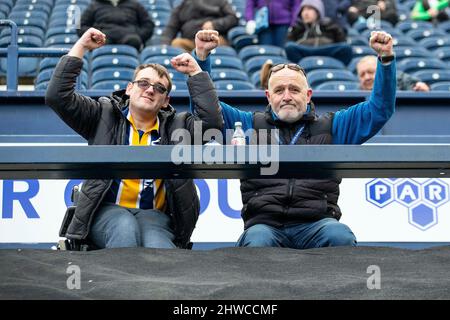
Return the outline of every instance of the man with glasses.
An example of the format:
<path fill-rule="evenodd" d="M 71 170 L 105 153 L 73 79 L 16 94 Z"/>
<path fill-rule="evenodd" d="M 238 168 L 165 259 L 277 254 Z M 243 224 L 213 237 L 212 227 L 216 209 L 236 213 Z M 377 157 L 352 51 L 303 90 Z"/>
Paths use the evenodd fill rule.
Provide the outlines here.
<path fill-rule="evenodd" d="M 46 103 L 75 131 L 88 141 L 89 145 L 130 145 L 154 148 L 159 144 L 175 144 L 170 138 L 175 129 L 187 129 L 191 134 L 191 144 L 194 140 L 194 121 L 202 120 L 202 131 L 212 128 L 222 129 L 222 121 L 218 100 L 214 93 L 213 83 L 206 72 L 202 72 L 192 55 L 185 53 L 173 58 L 171 62 L 176 70 L 189 75 L 188 86 L 197 111 L 195 116 L 188 113 L 177 114 L 169 102 L 169 96 L 172 86 L 171 78 L 165 67 L 157 64 L 147 64 L 138 66 L 131 81 L 124 90 L 116 92 L 110 97 L 101 97 L 97 101 L 74 92 L 76 78 L 80 73 L 83 62 L 82 58 L 86 50 L 93 50 L 105 44 L 106 36 L 98 30 L 91 28 L 84 33 L 67 55 L 62 57 L 54 72 L 46 93 Z M 85 180 L 81 188 L 73 219 L 68 223 L 66 235 L 67 239 L 83 240 L 100 248 L 122 247 L 187 248 L 191 246 L 190 239 L 199 214 L 199 201 L 193 181 L 189 179 L 127 179 L 101 180 Z M 210 31 L 199 32 L 199 37 Z"/>
<path fill-rule="evenodd" d="M 378 132 L 393 114 L 395 106 L 396 84 L 396 68 L 391 35 L 381 31 L 372 32 L 369 44 L 378 54 L 378 63 L 374 85 L 369 100 L 338 111 L 318 116 L 312 101 L 312 90 L 308 84 L 306 75 L 302 68 L 295 64 L 280 64 L 272 67 L 268 76 L 268 87 L 265 93 L 269 103 L 265 112 L 245 112 L 220 101 L 225 129 L 232 129 L 236 121 L 241 122 L 244 131 L 251 129 L 253 133 L 262 130 L 278 129 L 278 137 L 275 143 L 291 145 L 335 144 L 362 144 Z M 329 246 L 356 246 L 356 238 L 349 227 L 339 222 L 341 211 L 338 205 L 340 179 L 272 179 L 268 176 L 257 179 L 241 179 L 241 187 L 243 207 L 241 215 L 244 221 L 244 232 L 238 242 L 238 246 L 264 246 L 298 248 L 299 249 Z M 196 47 L 196 56 L 203 70 L 210 71 L 209 51 L 202 45 Z M 210 41 L 217 42 L 217 38 Z"/>

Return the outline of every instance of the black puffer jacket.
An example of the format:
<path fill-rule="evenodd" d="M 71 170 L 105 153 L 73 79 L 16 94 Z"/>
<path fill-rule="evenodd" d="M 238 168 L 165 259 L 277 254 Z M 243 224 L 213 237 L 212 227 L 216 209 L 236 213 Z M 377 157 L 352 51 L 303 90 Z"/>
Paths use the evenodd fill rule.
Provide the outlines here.
<path fill-rule="evenodd" d="M 93 27 L 103 32 L 112 43 L 120 43 L 121 39 L 130 34 L 138 34 L 143 42 L 150 38 L 153 33 L 154 25 L 145 8 L 136 0 L 119 0 L 118 5 L 114 7 L 110 0 L 95 0 L 83 11 L 80 23 L 80 28 L 77 33 L 80 36 L 91 27 Z"/>
<path fill-rule="evenodd" d="M 74 90 L 74 85 L 82 67 L 82 59 L 63 55 L 54 72 L 46 93 L 46 102 L 59 116 L 68 125 L 88 141 L 89 145 L 124 145 L 127 121 L 120 109 L 126 104 L 120 95 L 115 95 L 111 97 L 101 97 L 96 101 L 88 97 L 77 94 Z M 170 106 L 159 112 L 161 144 L 174 144 L 170 139 L 172 132 L 177 129 L 183 128 L 188 130 L 194 139 L 194 120 L 203 120 L 202 130 L 213 128 L 222 129 L 223 122 L 217 97 L 214 92 L 214 86 L 207 73 L 202 72 L 188 79 L 188 85 L 193 102 L 196 106 L 196 116 L 186 113 L 176 114 L 175 110 Z M 172 218 L 175 235 L 175 243 L 180 247 L 187 247 L 199 214 L 199 201 L 193 181 L 189 179 L 165 179 L 165 183 L 168 207 L 167 212 Z M 98 180 L 86 180 L 83 184 L 78 200 L 74 217 L 68 227 L 66 237 L 73 239 L 86 239 L 95 213 L 112 183 L 112 180 Z"/>
<path fill-rule="evenodd" d="M 200 30 L 202 26 L 205 22 L 210 21 L 213 23 L 214 29 L 218 31 L 220 35 L 225 36 L 230 29 L 238 24 L 238 19 L 235 12 L 227 0 L 184 0 L 180 5 L 173 9 L 170 19 L 163 33 L 161 42 L 169 45 L 176 36 L 178 32 L 181 32 L 181 38 L 185 38 L 194 40 L 196 32 Z"/>
<path fill-rule="evenodd" d="M 341 212 L 337 204 L 341 179 L 247 179 L 241 181 L 241 189 L 243 205 L 242 214 L 245 229 L 260 223 L 278 227 L 291 224 L 316 221 L 325 218 L 340 218 Z M 296 145 L 323 144 L 332 144 L 331 130 L 333 113 L 328 113 L 318 118 L 314 112 L 314 108 L 312 104 L 312 111 L 300 121 L 293 124 L 273 120 L 271 109 L 269 105 L 265 113 L 257 112 L 253 114 L 253 129 L 279 129 L 279 134 L 285 141 L 289 142 L 300 127 L 304 125 L 304 129 Z M 272 141 L 269 136 L 268 142 Z"/>

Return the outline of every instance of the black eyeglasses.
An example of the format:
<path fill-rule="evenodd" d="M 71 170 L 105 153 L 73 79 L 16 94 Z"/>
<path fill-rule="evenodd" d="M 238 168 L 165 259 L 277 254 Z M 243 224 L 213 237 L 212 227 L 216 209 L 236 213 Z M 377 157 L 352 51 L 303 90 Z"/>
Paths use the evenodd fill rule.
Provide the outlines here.
<path fill-rule="evenodd" d="M 286 64 L 288 63 L 281 63 L 275 65 L 271 68 L 269 73 L 268 78 L 274 73 L 283 69 L 286 67 L 292 70 L 301 72 L 306 78 L 306 73 L 304 69 L 300 66 L 296 64 L 292 63 Z"/>
<path fill-rule="evenodd" d="M 168 89 L 162 85 L 157 83 L 155 84 L 150 82 L 146 80 L 137 80 L 132 82 L 133 84 L 136 83 L 140 89 L 147 90 L 151 85 L 155 91 L 161 94 L 167 93 Z"/>

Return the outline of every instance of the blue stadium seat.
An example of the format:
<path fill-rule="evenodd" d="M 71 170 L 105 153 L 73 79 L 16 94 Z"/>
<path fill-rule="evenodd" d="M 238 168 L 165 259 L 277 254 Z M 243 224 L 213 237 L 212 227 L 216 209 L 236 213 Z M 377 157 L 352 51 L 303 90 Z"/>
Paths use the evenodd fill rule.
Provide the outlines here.
<path fill-rule="evenodd" d="M 258 39 L 256 35 L 252 35 L 244 34 L 246 35 L 241 35 L 235 38 L 231 43 L 234 48 L 239 51 L 243 48 L 250 45 L 254 45 L 258 44 Z"/>
<path fill-rule="evenodd" d="M 60 27 L 55 27 L 47 29 L 46 36 L 48 38 L 52 36 L 59 35 L 73 34 L 73 35 L 77 34 L 75 28 L 68 28 L 64 26 Z"/>
<path fill-rule="evenodd" d="M 346 42 L 350 45 L 353 46 L 366 46 L 368 43 L 368 39 L 360 35 L 353 35 L 348 37 Z"/>
<path fill-rule="evenodd" d="M 443 81 L 441 82 L 437 82 L 432 84 L 430 87 L 432 91 L 450 91 L 450 81 Z"/>
<path fill-rule="evenodd" d="M 96 83 L 92 86 L 91 87 L 92 90 L 104 90 L 117 91 L 122 89 L 126 89 L 127 85 L 128 85 L 129 81 L 119 80 L 107 80 L 105 81 L 101 81 Z"/>
<path fill-rule="evenodd" d="M 439 37 L 441 36 L 433 37 L 430 37 L 423 39 L 419 42 L 419 46 L 424 47 L 429 50 L 433 51 L 439 48 L 444 47 L 450 47 L 450 36 L 444 37 Z"/>
<path fill-rule="evenodd" d="M 407 73 L 411 73 L 417 71 L 425 69 L 445 69 L 447 68 L 445 63 L 438 59 L 434 58 L 408 58 L 401 60 L 397 65 L 397 69 Z"/>
<path fill-rule="evenodd" d="M 171 13 L 166 11 L 153 11 L 149 13 L 149 14 L 152 20 L 168 21 L 170 17 Z"/>
<path fill-rule="evenodd" d="M 47 90 L 47 89 L 49 82 L 44 82 L 40 83 L 36 85 L 35 86 L 35 90 L 40 90 L 44 91 Z M 83 84 L 82 83 L 80 88 L 76 87 L 77 90 L 85 90 L 87 89 L 86 85 Z"/>
<path fill-rule="evenodd" d="M 271 57 L 264 56 L 260 57 L 255 57 L 251 58 L 246 62 L 244 67 L 248 74 L 252 74 L 255 72 L 259 72 L 264 63 L 269 62 L 275 65 L 275 64 L 284 63 L 290 63 L 287 58 L 283 57 Z"/>
<path fill-rule="evenodd" d="M 43 43 L 43 42 L 42 38 L 31 35 L 19 35 L 17 38 L 18 46 L 21 47 L 42 47 Z M 0 47 L 5 47 L 9 45 L 10 41 L 10 36 L 5 36 L 0 39 Z"/>
<path fill-rule="evenodd" d="M 217 68 L 232 68 L 240 70 L 243 70 L 243 66 L 241 61 L 240 59 L 236 57 L 227 56 L 224 56 L 220 57 L 212 57 L 211 59 L 211 63 L 212 69 Z"/>
<path fill-rule="evenodd" d="M 39 72 L 40 72 L 46 69 L 51 69 L 55 68 L 60 59 L 59 57 L 46 57 L 41 60 L 39 66 Z M 83 60 L 84 61 L 82 69 L 87 73 L 88 69 L 88 61 L 86 57 L 84 57 Z"/>
<path fill-rule="evenodd" d="M 106 45 L 104 46 L 96 49 L 92 51 L 92 53 L 91 58 L 94 59 L 101 56 L 108 55 L 117 55 L 128 56 L 133 57 L 137 59 L 139 58 L 139 54 L 137 50 L 134 47 L 126 45 Z"/>
<path fill-rule="evenodd" d="M 395 47 L 400 46 L 414 46 L 416 45 L 415 41 L 411 38 L 407 36 L 403 35 L 404 36 L 395 36 L 393 39 L 393 43 Z"/>
<path fill-rule="evenodd" d="M 387 32 L 390 34 L 394 37 L 403 36 L 403 33 L 397 29 L 393 28 L 389 28 L 391 29 L 382 30 Z M 375 30 L 366 30 L 362 32 L 362 37 L 366 39 L 367 39 L 366 45 L 368 43 L 369 38 L 370 40 L 371 32 Z"/>
<path fill-rule="evenodd" d="M 13 8 L 14 4 L 14 0 L 3 0 L 1 4 L 6 8 L 6 7 L 8 8 L 8 12 Z"/>
<path fill-rule="evenodd" d="M 48 20 L 48 14 L 44 11 L 37 10 L 27 11 L 17 11 L 13 10 L 8 17 L 10 19 L 14 21 L 18 21 L 26 19 L 40 19 L 46 21 Z"/>
<path fill-rule="evenodd" d="M 248 59 L 253 57 L 256 56 L 277 56 L 286 57 L 286 54 L 284 49 L 277 46 L 269 45 L 252 45 L 248 46 L 244 47 L 246 48 L 242 48 L 238 55 L 241 60 L 245 63 Z"/>
<path fill-rule="evenodd" d="M 122 67 L 131 68 L 135 68 L 139 65 L 139 61 L 135 58 L 129 56 L 121 55 L 104 55 L 106 56 L 101 56 L 91 60 L 91 68 L 92 72 L 102 68 Z"/>
<path fill-rule="evenodd" d="M 308 73 L 307 76 L 308 82 L 312 88 L 316 88 L 319 85 L 325 82 L 330 81 L 348 81 L 357 82 L 358 80 L 356 76 L 352 72 L 345 70 L 322 69 L 320 70 L 314 70 Z"/>
<path fill-rule="evenodd" d="M 448 21 L 440 22 L 436 27 L 442 30 L 448 34 L 450 34 L 450 20 Z"/>
<path fill-rule="evenodd" d="M 355 74 L 357 73 L 356 70 L 357 63 L 359 62 L 362 57 L 361 55 L 361 57 L 357 57 L 353 58 L 347 66 L 347 70 L 348 70 Z M 374 53 L 373 55 L 375 55 Z"/>
<path fill-rule="evenodd" d="M 399 46 L 395 48 L 395 52 L 397 60 L 399 61 L 405 58 L 416 57 L 429 57 L 433 55 L 429 52 L 429 51 L 422 47 L 412 46 L 411 47 L 407 46 Z"/>
<path fill-rule="evenodd" d="M 413 73 L 412 75 L 417 77 L 427 84 L 431 84 L 442 81 L 450 81 L 450 70 L 423 70 Z"/>
<path fill-rule="evenodd" d="M 34 18 L 30 18 L 26 19 L 16 20 L 13 22 L 16 22 L 17 25 L 22 27 L 26 27 L 28 26 L 41 28 L 44 32 L 47 30 L 47 21 L 45 20 Z"/>
<path fill-rule="evenodd" d="M 230 29 L 227 34 L 227 37 L 230 43 L 233 43 L 233 40 L 238 37 L 247 34 L 244 26 L 237 26 Z"/>
<path fill-rule="evenodd" d="M 73 45 L 79 38 L 77 34 L 66 34 L 64 35 L 55 35 L 48 38 L 45 42 L 45 46 L 50 46 L 54 47 L 54 46 L 63 44 L 66 45 Z"/>
<path fill-rule="evenodd" d="M 45 5 L 33 4 L 19 4 L 15 6 L 14 7 L 14 11 L 42 11 L 44 12 L 49 16 L 51 12 L 51 8 Z"/>
<path fill-rule="evenodd" d="M 437 49 L 432 53 L 437 56 L 440 60 L 448 62 L 450 61 L 450 46 L 448 47 L 444 47 Z"/>
<path fill-rule="evenodd" d="M 359 84 L 358 82 L 350 81 L 328 81 L 321 84 L 316 87 L 316 90 L 327 90 L 340 91 L 359 90 Z"/>
<path fill-rule="evenodd" d="M 181 82 L 186 82 L 187 80 L 187 76 L 184 74 L 179 72 L 172 69 L 171 69 L 167 71 L 169 71 L 169 75 L 172 81 Z"/>
<path fill-rule="evenodd" d="M 21 26 L 17 28 L 18 35 L 21 36 L 29 36 L 29 35 L 44 39 L 45 34 L 44 32 L 41 28 L 29 26 L 23 27 L 25 26 Z M 0 38 L 11 35 L 11 29 L 9 28 L 3 28 L 3 29 L 0 34 Z"/>
<path fill-rule="evenodd" d="M 211 53 L 212 56 L 231 56 L 236 57 L 237 55 L 237 51 L 236 53 L 235 49 L 230 46 L 218 46 L 218 47 L 212 50 Z"/>
<path fill-rule="evenodd" d="M 396 28 L 405 34 L 410 31 L 413 30 L 422 30 L 431 29 L 434 27 L 432 23 L 424 21 L 402 21 L 404 22 L 399 22 L 396 26 Z"/>
<path fill-rule="evenodd" d="M 89 5 L 91 1 L 92 0 L 57 0 L 58 4 L 73 5 Z"/>
<path fill-rule="evenodd" d="M 352 46 L 353 55 L 354 59 L 356 57 L 363 57 L 361 56 L 371 55 L 375 54 L 375 51 L 368 46 Z"/>
<path fill-rule="evenodd" d="M 234 80 L 249 81 L 248 76 L 246 72 L 240 70 L 234 69 L 220 68 L 216 68 L 211 71 L 211 77 L 213 81 L 224 80 Z"/>
<path fill-rule="evenodd" d="M 446 37 L 447 36 L 445 32 L 441 30 L 436 28 L 431 28 L 433 29 L 426 29 L 412 30 L 406 33 L 406 35 L 417 41 L 419 41 L 426 38 L 438 36 L 442 37 Z"/>
<path fill-rule="evenodd" d="M 172 85 L 172 90 L 170 91 L 174 92 L 172 91 L 188 90 L 188 87 L 186 82 L 184 81 L 174 81 Z"/>
<path fill-rule="evenodd" d="M 158 56 L 168 56 L 171 58 L 185 52 L 181 48 L 165 45 L 152 45 L 144 48 L 141 53 L 140 56 L 141 61 L 145 62 L 149 57 Z"/>
<path fill-rule="evenodd" d="M 76 25 L 72 24 L 74 25 L 69 24 L 68 26 L 68 19 L 64 17 L 61 17 L 57 18 L 51 18 L 49 21 L 48 28 L 65 27 L 71 29 L 76 29 Z M 69 20 L 69 22 L 74 22 Z"/>
<path fill-rule="evenodd" d="M 356 21 L 352 26 L 352 28 L 360 33 L 364 31 L 369 29 L 367 21 Z M 380 20 L 380 28 L 381 30 L 385 30 L 392 29 L 393 27 L 393 25 L 389 22 L 384 20 Z"/>
<path fill-rule="evenodd" d="M 345 66 L 341 61 L 331 57 L 321 56 L 311 56 L 303 58 L 299 61 L 299 65 L 301 66 L 308 72 L 312 70 L 319 69 L 345 69 Z"/>
<path fill-rule="evenodd" d="M 140 2 L 149 13 L 152 12 L 156 11 L 161 12 L 168 12 L 170 13 L 172 9 L 170 4 L 167 2 L 162 2 L 158 4 L 150 4 L 147 0 L 147 2 L 140 1 Z"/>
<path fill-rule="evenodd" d="M 116 81 L 120 80 L 127 81 L 131 81 L 133 77 L 134 71 L 134 69 L 126 68 L 105 68 L 93 73 L 91 80 L 92 85 L 94 85 L 99 82 L 110 80 Z"/>
<path fill-rule="evenodd" d="M 220 81 L 215 81 L 214 84 L 217 90 L 253 90 L 256 88 L 250 82 L 238 80 L 218 80 Z"/>
<path fill-rule="evenodd" d="M 162 65 L 168 69 L 169 70 L 175 70 L 172 66 L 170 62 L 170 61 L 172 57 L 167 55 L 160 55 L 156 56 L 151 56 L 145 59 L 146 60 L 140 60 L 144 63 L 154 63 Z"/>
<path fill-rule="evenodd" d="M 46 83 L 49 82 L 53 73 L 54 69 L 47 69 L 38 73 L 38 74 L 35 80 L 35 84 L 38 85 L 42 83 Z M 88 76 L 87 72 L 83 71 L 82 71 L 80 77 L 81 75 L 81 82 L 83 86 L 87 87 L 88 83 Z"/>

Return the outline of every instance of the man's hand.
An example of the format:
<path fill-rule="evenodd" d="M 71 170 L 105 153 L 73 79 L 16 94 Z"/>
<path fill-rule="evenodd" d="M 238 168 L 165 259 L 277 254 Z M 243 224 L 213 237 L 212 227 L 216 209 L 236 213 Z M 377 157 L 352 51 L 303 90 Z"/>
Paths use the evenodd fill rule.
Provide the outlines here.
<path fill-rule="evenodd" d="M 372 30 L 371 35 L 369 42 L 370 47 L 375 50 L 380 57 L 387 56 L 391 56 L 394 54 L 393 47 L 393 40 L 391 35 L 383 31 L 373 31 Z"/>
<path fill-rule="evenodd" d="M 72 48 L 68 54 L 70 56 L 74 56 L 82 58 L 86 50 L 92 50 L 98 48 L 102 46 L 106 43 L 106 35 L 100 31 L 94 28 L 89 28 L 77 41 Z"/>
<path fill-rule="evenodd" d="M 194 76 L 202 71 L 196 60 L 188 53 L 183 53 L 171 59 L 171 65 L 179 72 L 186 74 L 190 76 Z"/>
<path fill-rule="evenodd" d="M 215 49 L 219 44 L 219 35 L 218 31 L 214 30 L 201 30 L 196 33 L 195 40 L 195 50 L 197 57 L 201 60 L 205 60 L 209 54 L 211 50 Z"/>
<path fill-rule="evenodd" d="M 414 91 L 418 91 L 429 92 L 430 90 L 429 86 L 425 83 L 423 82 L 418 81 L 420 82 L 415 83 L 414 87 L 413 88 Z"/>

